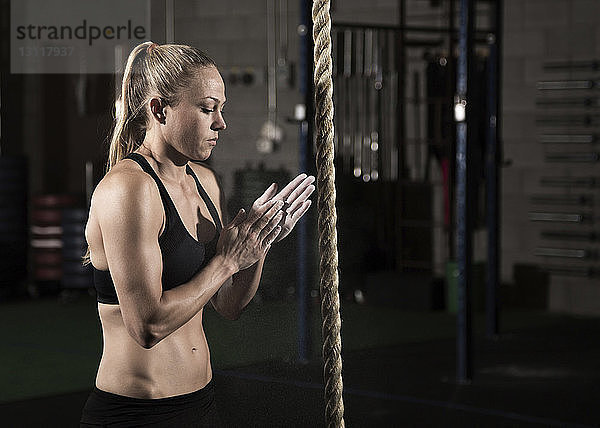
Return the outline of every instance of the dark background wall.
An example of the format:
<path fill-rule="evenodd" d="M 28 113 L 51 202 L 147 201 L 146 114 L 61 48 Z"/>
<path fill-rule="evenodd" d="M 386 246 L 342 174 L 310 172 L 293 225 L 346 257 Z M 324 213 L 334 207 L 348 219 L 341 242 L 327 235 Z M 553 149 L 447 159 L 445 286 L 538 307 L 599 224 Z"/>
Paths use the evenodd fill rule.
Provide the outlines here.
<path fill-rule="evenodd" d="M 592 0 L 505 0 L 504 15 L 503 83 L 502 100 L 504 157 L 511 164 L 502 170 L 501 227 L 502 234 L 501 273 L 503 282 L 512 283 L 514 263 L 551 264 L 555 259 L 535 255 L 537 248 L 548 244 L 539 238 L 543 226 L 529 221 L 528 212 L 538 208 L 531 204 L 531 197 L 544 191 L 539 185 L 542 176 L 559 172 L 563 175 L 597 172 L 597 165 L 549 165 L 545 160 L 547 148 L 538 141 L 542 130 L 535 120 L 540 113 L 536 100 L 541 96 L 535 84 L 548 76 L 542 66 L 549 61 L 591 60 L 600 55 L 600 3 Z M 277 87 L 277 122 L 284 134 L 277 152 L 267 155 L 257 152 L 256 144 L 268 115 L 267 70 L 267 2 L 259 0 L 242 1 L 226 0 L 215 2 L 176 0 L 174 4 L 175 41 L 199 46 L 216 60 L 227 84 L 228 105 L 226 111 L 228 126 L 211 161 L 221 176 L 226 194 L 234 195 L 234 172 L 263 164 L 267 169 L 283 169 L 294 175 L 299 167 L 298 125 L 289 121 L 297 104 L 303 103 L 298 81 L 279 80 Z M 30 168 L 29 195 L 63 192 L 83 195 L 85 191 L 85 163 L 93 162 L 96 182 L 102 176 L 111 121 L 114 79 L 109 75 L 10 75 L 4 58 L 2 80 L 2 153 L 28 156 Z M 600 313 L 600 290 L 595 283 L 596 279 L 551 275 L 549 287 L 549 309 L 557 311 L 592 314 Z M 399 22 L 399 2 L 394 0 L 363 1 L 355 0 L 332 1 L 332 21 L 391 25 Z M 291 0 L 287 7 L 287 56 L 289 69 L 283 70 L 298 77 L 299 41 L 297 30 L 300 14 L 300 2 Z M 407 19 L 414 25 L 441 23 L 437 1 L 408 1 L 406 8 Z M 438 227 L 431 236 L 435 275 L 445 276 L 447 239 Z M 152 1 L 152 38 L 159 43 L 165 41 L 165 2 Z M 441 186 L 438 181 L 432 189 L 431 218 L 441 222 Z M 485 230 L 479 227 L 475 232 L 475 260 L 482 259 L 486 243 Z M 490 2 L 478 2 L 478 25 L 489 25 Z M 425 62 L 409 57 L 408 75 L 424 72 Z M 254 81 L 246 86 L 232 80 L 243 71 L 251 75 Z M 415 134 L 413 111 L 407 111 L 407 134 Z M 3 21 L 6 29 L 8 1 L 3 1 Z M 76 94 L 83 89 L 86 93 L 83 103 Z M 3 37 L 3 50 L 7 49 L 7 39 Z M 595 230 L 589 224 L 581 230 Z"/>

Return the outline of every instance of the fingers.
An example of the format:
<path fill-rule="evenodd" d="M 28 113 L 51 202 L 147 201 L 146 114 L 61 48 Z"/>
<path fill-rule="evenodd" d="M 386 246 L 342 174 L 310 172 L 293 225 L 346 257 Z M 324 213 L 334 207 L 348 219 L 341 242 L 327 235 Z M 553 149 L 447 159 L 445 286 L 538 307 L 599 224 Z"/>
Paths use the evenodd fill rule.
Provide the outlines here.
<path fill-rule="evenodd" d="M 282 229 L 280 233 L 277 238 L 277 241 L 281 240 L 287 236 L 292 230 L 301 217 L 307 212 L 310 207 L 312 203 L 309 199 L 301 205 L 292 213 L 287 215 L 284 222 L 282 224 Z"/>
<path fill-rule="evenodd" d="M 287 213 L 290 214 L 294 213 L 299 207 L 303 206 L 315 189 L 314 185 L 311 184 L 303 190 L 300 188 L 293 192 L 288 201 L 289 205 L 286 210 Z"/>
<path fill-rule="evenodd" d="M 257 219 L 254 222 L 251 226 L 253 230 L 260 233 L 264 228 L 268 226 L 269 222 L 279 213 L 284 204 L 283 201 L 272 200 L 267 203 L 262 207 L 269 207 L 265 213 Z"/>
<path fill-rule="evenodd" d="M 237 222 L 243 234 L 253 240 L 257 240 L 261 243 L 267 243 L 269 238 L 280 239 L 289 233 L 300 218 L 304 215 L 311 205 L 309 198 L 315 189 L 314 182 L 316 178 L 302 173 L 295 178 L 278 193 L 276 183 L 272 184 L 253 204 L 250 212 Z M 276 228 L 280 231 L 275 233 Z M 280 210 L 284 211 L 279 215 Z"/>
<path fill-rule="evenodd" d="M 277 185 L 278 184 L 274 183 L 265 190 L 265 191 L 255 202 L 254 204 L 262 205 L 273 197 L 277 190 Z"/>
<path fill-rule="evenodd" d="M 249 227 L 255 222 L 262 217 L 265 213 L 267 211 L 273 207 L 273 204 L 275 204 L 279 201 L 273 197 L 277 189 L 277 186 L 274 182 L 259 198 L 255 200 L 250 211 L 248 215 L 248 220 L 249 222 L 247 226 Z"/>
<path fill-rule="evenodd" d="M 314 181 L 314 176 L 308 176 L 303 173 L 299 175 L 281 190 L 275 197 L 277 199 L 287 200 L 290 196 L 298 187 L 302 188 L 300 192 Z"/>
<path fill-rule="evenodd" d="M 299 209 L 294 212 L 293 213 L 291 217 L 292 223 L 293 225 L 307 212 L 310 207 L 312 202 L 311 200 L 308 200 L 303 203 Z"/>
<path fill-rule="evenodd" d="M 227 225 L 226 229 L 231 229 L 236 227 L 240 225 L 246 217 L 245 213 L 246 214 L 244 209 L 243 208 L 238 211 L 238 212 L 234 219 Z"/>
<path fill-rule="evenodd" d="M 260 232 L 259 236 L 259 240 L 264 246 L 272 244 L 272 240 L 267 239 L 272 233 L 275 229 L 279 229 L 280 232 L 282 227 L 278 226 L 280 222 L 284 215 L 282 211 L 278 211 L 270 220 L 264 228 Z"/>
<path fill-rule="evenodd" d="M 264 242 L 264 247 L 265 251 L 268 251 L 271 246 L 271 245 L 277 238 L 281 232 L 282 230 L 281 226 L 276 226 L 266 237 L 263 242 Z"/>

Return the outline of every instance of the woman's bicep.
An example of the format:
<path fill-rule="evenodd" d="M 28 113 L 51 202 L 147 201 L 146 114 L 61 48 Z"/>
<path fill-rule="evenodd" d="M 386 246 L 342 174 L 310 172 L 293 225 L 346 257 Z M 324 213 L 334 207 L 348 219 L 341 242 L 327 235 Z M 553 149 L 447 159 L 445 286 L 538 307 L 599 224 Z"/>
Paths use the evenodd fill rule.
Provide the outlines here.
<path fill-rule="evenodd" d="M 109 190 L 106 200 L 98 214 L 106 258 L 116 291 L 125 323 L 129 321 L 142 322 L 156 306 L 160 300 L 162 289 L 161 279 L 162 271 L 162 260 L 158 240 L 158 236 L 162 222 L 162 205 L 157 191 L 146 182 L 133 181 Z"/>

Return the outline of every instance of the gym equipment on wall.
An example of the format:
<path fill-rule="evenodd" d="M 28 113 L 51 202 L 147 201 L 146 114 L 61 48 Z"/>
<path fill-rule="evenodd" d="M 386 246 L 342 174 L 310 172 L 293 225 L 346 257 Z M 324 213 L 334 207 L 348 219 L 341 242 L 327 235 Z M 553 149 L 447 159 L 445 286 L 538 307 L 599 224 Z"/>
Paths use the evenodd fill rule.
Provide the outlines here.
<path fill-rule="evenodd" d="M 30 239 L 31 261 L 30 282 L 28 290 L 32 297 L 36 297 L 41 294 L 54 293 L 59 292 L 63 271 L 63 256 L 62 252 L 63 244 L 62 238 L 63 234 L 62 220 L 63 214 L 63 209 L 73 207 L 76 202 L 76 198 L 70 195 L 62 194 L 35 195 L 31 200 L 30 227 Z"/>
<path fill-rule="evenodd" d="M 540 259 L 540 265 L 558 282 L 569 284 L 568 277 L 583 278 L 594 278 L 600 269 L 599 258 L 600 246 L 598 242 L 596 226 L 600 218 L 597 202 L 600 179 L 597 175 L 597 167 L 600 157 L 598 134 L 600 130 L 600 115 L 596 112 L 599 105 L 597 76 L 598 72 L 597 61 L 554 61 L 543 65 L 543 79 L 537 82 L 538 95 L 536 100 L 538 136 L 548 168 L 540 178 L 539 186 L 545 189 L 544 193 L 535 194 L 530 197 L 532 208 L 528 214 L 530 221 L 546 225 L 539 232 L 540 241 L 532 246 L 532 254 Z"/>
<path fill-rule="evenodd" d="M 392 29 L 369 27 L 340 25 L 333 28 L 333 62 L 336 112 L 334 119 L 337 132 L 334 139 L 337 167 L 340 174 L 349 174 L 365 182 L 383 180 L 393 181 L 398 178 L 398 157 L 396 141 L 397 94 L 399 73 L 396 56 L 395 47 L 397 32 Z"/>

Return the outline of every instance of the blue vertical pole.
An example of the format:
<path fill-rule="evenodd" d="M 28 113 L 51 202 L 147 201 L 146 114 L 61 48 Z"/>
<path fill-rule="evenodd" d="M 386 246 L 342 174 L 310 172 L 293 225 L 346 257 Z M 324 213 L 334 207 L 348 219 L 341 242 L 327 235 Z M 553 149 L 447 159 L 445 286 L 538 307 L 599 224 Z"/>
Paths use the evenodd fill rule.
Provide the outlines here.
<path fill-rule="evenodd" d="M 300 91 L 304 98 L 306 109 L 306 119 L 300 124 L 299 135 L 299 166 L 301 172 L 308 172 L 308 158 L 311 152 L 310 147 L 312 140 L 311 136 L 312 110 L 312 44 L 312 19 L 310 19 L 311 3 L 307 0 L 300 0 L 300 7 L 301 17 L 299 30 L 300 40 L 299 70 L 300 76 L 299 81 Z M 308 362 L 310 355 L 309 296 L 307 258 L 307 218 L 303 217 L 297 225 L 297 286 L 298 290 L 297 313 L 298 335 L 298 362 L 303 363 Z"/>
<path fill-rule="evenodd" d="M 457 93 L 455 97 L 455 119 L 457 123 L 456 172 L 456 194 L 457 236 L 456 241 L 458 278 L 457 339 L 457 383 L 467 383 L 471 381 L 472 375 L 472 348 L 471 315 L 471 232 L 470 227 L 468 167 L 469 157 L 467 139 L 467 120 L 469 107 L 467 103 L 467 83 L 470 54 L 472 50 L 473 6 L 472 0 L 460 0 L 459 11 L 459 55 L 457 63 Z"/>
<path fill-rule="evenodd" d="M 498 335 L 498 302 L 497 297 L 498 281 L 498 177 L 497 136 L 496 132 L 497 124 L 497 57 L 498 53 L 495 35 L 491 34 L 488 37 L 489 52 L 488 61 L 487 103 L 488 117 L 486 161 L 486 204 L 488 241 L 486 291 L 486 336 L 491 339 Z"/>

